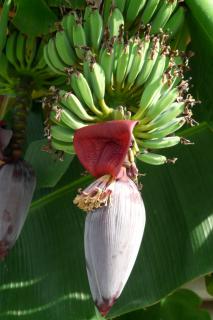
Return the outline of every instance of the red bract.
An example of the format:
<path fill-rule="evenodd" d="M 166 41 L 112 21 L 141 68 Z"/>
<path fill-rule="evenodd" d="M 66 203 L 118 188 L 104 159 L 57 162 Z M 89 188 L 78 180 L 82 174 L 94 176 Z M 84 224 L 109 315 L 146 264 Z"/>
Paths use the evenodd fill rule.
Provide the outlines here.
<path fill-rule="evenodd" d="M 119 172 L 124 161 L 125 157 L 132 142 L 132 133 L 133 129 L 137 122 L 129 120 L 115 120 L 111 121 L 97 124 L 84 127 L 76 131 L 74 138 L 74 147 L 77 155 L 80 161 L 87 171 L 91 173 L 93 176 L 98 177 L 102 176 L 106 174 L 110 174 L 111 176 L 116 177 Z"/>

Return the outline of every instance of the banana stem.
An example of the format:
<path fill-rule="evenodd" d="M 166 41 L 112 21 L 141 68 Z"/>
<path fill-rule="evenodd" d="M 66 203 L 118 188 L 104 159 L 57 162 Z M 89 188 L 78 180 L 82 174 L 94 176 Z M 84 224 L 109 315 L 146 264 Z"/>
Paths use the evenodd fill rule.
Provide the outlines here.
<path fill-rule="evenodd" d="M 112 111 L 112 109 L 107 106 L 104 100 L 104 99 L 100 100 L 99 102 L 103 112 L 105 115 L 109 115 Z"/>
<path fill-rule="evenodd" d="M 13 119 L 13 128 L 12 126 L 13 133 L 13 137 L 11 143 L 13 160 L 16 160 L 20 158 L 23 152 L 24 144 L 25 142 L 26 130 L 28 113 L 32 103 L 32 89 L 30 84 L 28 83 L 29 81 L 28 80 L 23 83 L 19 84 L 16 89 L 16 93 L 17 95 L 14 101 L 13 106 L 14 110 Z"/>

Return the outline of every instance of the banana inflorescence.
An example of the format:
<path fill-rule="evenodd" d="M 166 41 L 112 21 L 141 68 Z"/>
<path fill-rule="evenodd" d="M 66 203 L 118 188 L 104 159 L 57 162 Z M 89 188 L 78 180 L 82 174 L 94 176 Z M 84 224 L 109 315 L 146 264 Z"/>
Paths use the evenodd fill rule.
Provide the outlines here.
<path fill-rule="evenodd" d="M 174 36 L 179 27 L 175 25 L 177 20 L 180 27 L 184 20 L 184 9 L 174 0 L 142 0 L 138 1 L 113 1 L 113 5 L 109 5 L 109 0 L 103 3 L 102 13 L 90 2 L 83 13 L 73 11 L 62 19 L 63 30 L 57 31 L 55 37 L 51 38 L 44 49 L 46 62 L 52 70 L 59 74 L 67 74 L 70 88 L 66 91 L 56 90 L 50 100 L 46 100 L 50 113 L 48 127 L 48 135 L 53 149 L 70 153 L 74 153 L 69 133 L 73 137 L 73 131 L 84 126 L 99 122 L 115 119 L 132 119 L 139 122 L 134 130 L 135 143 L 141 151 L 138 155 L 138 159 L 148 163 L 158 165 L 169 161 L 165 157 L 153 152 L 161 149 L 173 146 L 184 141 L 179 137 L 175 136 L 175 132 L 181 128 L 185 123 L 193 124 L 191 108 L 196 102 L 188 93 L 188 82 L 184 80 L 183 74 L 188 65 L 188 57 L 177 50 L 173 50 L 168 44 L 169 35 L 160 29 L 164 28 Z M 150 24 L 138 29 L 138 33 L 134 33 L 137 23 Z M 127 29 L 130 36 L 127 36 Z"/>
<path fill-rule="evenodd" d="M 43 55 L 44 41 L 40 39 L 33 37 L 29 37 L 19 32 L 15 31 L 7 36 L 7 41 L 4 50 L 1 55 L 0 60 L 0 94 L 11 94 L 15 93 L 16 88 L 20 82 L 27 81 L 27 82 L 32 81 L 35 89 L 40 89 L 43 87 L 48 87 L 57 79 L 56 83 L 59 83 L 63 81 L 64 77 L 60 79 L 47 65 Z"/>
<path fill-rule="evenodd" d="M 179 6 L 176 0 L 145 0 L 125 1 L 116 0 L 112 1 L 105 1 L 101 13 L 93 1 L 89 1 L 84 12 L 72 11 L 63 17 L 61 24 L 61 30 L 57 31 L 55 36 L 49 40 L 44 50 L 45 59 L 50 68 L 55 72 L 59 74 L 64 74 L 71 65 L 81 69 L 81 65 L 90 49 L 94 54 L 98 54 L 101 47 L 108 37 L 113 40 L 123 32 L 126 37 L 128 34 L 132 35 L 137 33 L 143 37 L 143 30 L 148 23 L 149 25 L 151 34 L 157 34 L 161 30 L 167 31 L 169 36 L 175 37 L 175 36 L 184 22 L 185 16 L 184 8 Z"/>

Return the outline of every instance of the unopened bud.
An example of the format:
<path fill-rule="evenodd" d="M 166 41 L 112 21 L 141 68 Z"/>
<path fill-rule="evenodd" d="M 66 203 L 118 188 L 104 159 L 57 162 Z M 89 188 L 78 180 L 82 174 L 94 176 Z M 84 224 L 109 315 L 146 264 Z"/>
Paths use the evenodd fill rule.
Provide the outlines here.
<path fill-rule="evenodd" d="M 84 241 L 86 262 L 87 272 L 91 291 L 94 302 L 102 315 L 105 316 L 120 295 L 129 277 L 138 254 L 144 231 L 145 223 L 145 210 L 142 198 L 134 182 L 127 176 L 119 180 L 114 181 L 110 186 L 111 190 L 110 203 L 88 213 L 86 217 Z"/>
<path fill-rule="evenodd" d="M 0 259 L 3 259 L 7 255 L 8 251 L 15 243 L 20 233 L 26 218 L 29 207 L 31 203 L 32 198 L 36 183 L 35 175 L 31 166 L 24 161 L 20 160 L 13 163 L 9 163 L 4 165 L 0 167 Z"/>

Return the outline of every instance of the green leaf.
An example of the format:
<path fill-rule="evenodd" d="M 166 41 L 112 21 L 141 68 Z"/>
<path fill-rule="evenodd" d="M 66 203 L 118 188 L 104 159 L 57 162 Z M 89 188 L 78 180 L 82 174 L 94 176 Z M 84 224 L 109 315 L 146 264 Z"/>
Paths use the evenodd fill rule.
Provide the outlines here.
<path fill-rule="evenodd" d="M 147 213 L 147 223 L 143 243 L 133 271 L 127 284 L 121 296 L 107 318 L 118 316 L 134 310 L 152 305 L 183 284 L 201 275 L 212 272 L 213 260 L 212 250 L 213 242 L 212 232 L 213 226 L 213 200 L 212 195 L 213 175 L 212 169 L 213 157 L 213 133 L 206 124 L 200 127 L 186 131 L 195 145 L 187 146 L 180 145 L 164 153 L 171 157 L 178 156 L 179 159 L 175 165 L 168 165 L 157 167 L 140 164 L 140 172 L 148 174 L 142 179 L 143 187 L 142 191 Z M 98 319 L 90 294 L 86 273 L 83 245 L 83 234 L 85 214 L 77 209 L 72 203 L 78 189 L 88 185 L 90 178 L 80 175 L 81 168 L 75 160 L 68 184 L 62 185 L 33 202 L 28 219 L 18 242 L 6 260 L 0 264 L 0 277 L 1 281 L 0 292 L 0 319 L 14 319 L 25 316 L 28 320 L 47 319 L 56 320 L 60 319 L 67 320 L 73 319 L 77 320 Z M 74 179 L 79 171 L 78 180 Z"/>
<path fill-rule="evenodd" d="M 213 1 L 211 0 L 185 0 L 186 3 L 189 7 L 195 19 L 206 35 L 211 43 L 213 44 L 213 31 L 212 33 L 213 27 Z"/>
<path fill-rule="evenodd" d="M 161 302 L 161 317 L 165 320 L 191 320 L 189 319 L 198 320 L 211 320 L 209 313 L 205 310 L 200 309 L 201 304 L 202 302 L 200 298 L 193 292 L 189 290 L 183 289 L 181 289 L 165 299 Z"/>
<path fill-rule="evenodd" d="M 206 275 L 205 279 L 206 287 L 208 293 L 213 296 L 213 274 L 208 274 L 210 275 Z"/>
<path fill-rule="evenodd" d="M 0 56 L 1 54 L 3 49 L 6 41 L 7 31 L 7 26 L 9 14 L 9 12 L 11 4 L 11 0 L 5 0 L 4 4 L 3 5 L 2 11 L 0 15 L 0 31 L 1 29 L 0 36 Z"/>
<path fill-rule="evenodd" d="M 190 48 L 195 54 L 190 61 L 190 76 L 192 77 L 192 81 L 193 86 L 191 90 L 192 94 L 196 99 L 201 101 L 201 105 L 197 105 L 193 108 L 194 118 L 198 121 L 206 121 L 210 123 L 213 121 L 213 107 L 212 109 L 213 101 L 213 92 L 211 84 L 212 83 L 213 65 L 213 45 L 211 46 L 206 36 L 206 35 L 197 23 L 195 19 L 190 14 L 187 18 L 188 24 L 190 29 L 191 37 L 192 41 L 191 42 Z"/>
<path fill-rule="evenodd" d="M 39 188 L 46 187 L 54 187 L 59 181 L 63 175 L 67 170 L 74 156 L 66 155 L 64 156 L 62 161 L 52 154 L 46 152 L 41 150 L 48 144 L 46 139 L 41 140 L 35 141 L 30 144 L 26 152 L 25 156 L 25 160 L 31 164 L 35 171 L 37 179 L 37 184 Z"/>
<path fill-rule="evenodd" d="M 22 32 L 31 36 L 36 36 L 46 34 L 50 31 L 57 19 L 56 15 L 50 9 L 47 5 L 44 0 L 16 0 L 17 8 L 16 14 L 13 20 L 14 25 Z"/>
<path fill-rule="evenodd" d="M 171 295 L 163 299 L 159 303 L 144 310 L 139 310 L 125 315 L 120 317 L 116 318 L 116 320 L 132 320 L 136 319 L 145 320 L 189 320 L 211 320 L 209 313 L 205 310 L 200 308 L 202 300 L 192 291 L 184 289 L 180 289 Z"/>

